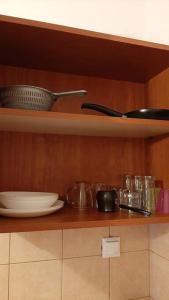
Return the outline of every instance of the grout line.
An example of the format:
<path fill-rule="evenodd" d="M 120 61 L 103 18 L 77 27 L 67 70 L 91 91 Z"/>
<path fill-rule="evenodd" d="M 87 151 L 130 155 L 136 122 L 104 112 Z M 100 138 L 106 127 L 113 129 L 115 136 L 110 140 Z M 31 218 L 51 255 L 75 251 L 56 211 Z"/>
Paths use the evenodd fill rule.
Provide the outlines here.
<path fill-rule="evenodd" d="M 148 247 L 150 251 L 150 225 L 148 225 Z"/>
<path fill-rule="evenodd" d="M 9 263 L 10 265 L 11 255 L 11 232 L 9 235 Z"/>
<path fill-rule="evenodd" d="M 63 229 L 62 231 L 62 255 L 61 268 L 61 300 L 62 300 L 63 296 L 63 245 L 64 247 L 63 242 Z"/>
<path fill-rule="evenodd" d="M 109 300 L 110 300 L 111 294 L 110 283 L 111 285 L 110 280 L 110 268 L 111 268 L 110 263 L 110 257 L 108 262 L 109 264 L 109 272 L 108 276 L 109 276 L 108 278 L 109 282 Z M 110 233 L 111 229 L 110 231 L 110 225 L 109 228 L 109 236 L 110 238 Z"/>
<path fill-rule="evenodd" d="M 125 253 L 131 253 L 135 252 L 133 253 L 138 252 L 149 251 L 149 249 L 140 249 L 138 250 L 125 251 L 121 251 L 119 252 L 124 254 Z"/>
<path fill-rule="evenodd" d="M 54 258 L 56 259 L 46 259 L 42 260 L 28 261 L 18 262 L 14 262 L 10 263 L 10 265 L 23 264 L 31 263 L 46 262 L 54 261 L 63 260 L 61 259 L 62 258 L 58 259 Z"/>
<path fill-rule="evenodd" d="M 139 297 L 139 298 L 134 298 L 134 299 L 133 298 L 128 300 L 140 300 L 140 299 L 148 298 L 148 300 L 152 300 L 152 298 L 150 298 L 150 296 L 143 296 L 143 297 L 141 297 L 141 298 Z M 147 300 L 147 299 L 146 300 Z"/>
<path fill-rule="evenodd" d="M 149 251 L 156 255 L 160 257 L 169 262 L 169 259 L 159 254 L 152 250 Z"/>
<path fill-rule="evenodd" d="M 10 292 L 10 270 L 11 272 L 10 267 L 10 263 L 11 249 L 11 233 L 9 233 L 9 258 L 8 273 L 8 300 L 9 300 L 10 294 L 9 296 Z"/>
<path fill-rule="evenodd" d="M 8 289 L 7 294 L 8 300 L 9 300 L 10 294 L 10 263 L 8 266 Z"/>
<path fill-rule="evenodd" d="M 168 259 L 165 257 L 161 255 L 160 255 L 152 250 L 150 249 L 149 251 L 152 253 L 165 260 L 168 262 L 169 262 L 169 259 Z M 150 300 L 153 300 L 151 297 L 150 295 Z M 150 275 L 150 277 L 151 277 L 151 276 Z"/>
<path fill-rule="evenodd" d="M 148 264 L 149 278 L 149 296 L 150 294 L 150 289 L 151 283 L 150 285 L 151 281 L 151 275 L 150 262 L 150 249 L 148 252 Z"/>
<path fill-rule="evenodd" d="M 109 257 L 109 263 L 108 261 L 109 265 L 109 275 L 108 273 L 109 279 L 108 277 L 109 283 L 109 299 L 111 299 L 111 287 L 110 289 L 111 284 L 110 275 L 110 271 L 111 265 L 110 264 L 111 260 Z"/>
<path fill-rule="evenodd" d="M 148 265 L 149 279 L 149 296 L 150 294 L 150 285 L 151 277 L 150 272 L 151 274 L 150 269 L 150 250 L 148 250 Z"/>
<path fill-rule="evenodd" d="M 63 261 L 66 260 L 72 259 L 83 258 L 98 257 L 102 258 L 102 256 L 98 254 L 99 255 L 86 255 L 82 256 L 70 257 L 63 258 Z"/>
<path fill-rule="evenodd" d="M 149 254 L 148 259 L 149 273 L 149 296 L 150 294 L 150 287 L 151 276 L 150 272 L 151 274 L 150 270 L 151 272 L 150 267 L 150 225 L 146 225 L 148 226 L 148 248 Z"/>
<path fill-rule="evenodd" d="M 97 255 L 85 255 L 81 256 L 69 257 L 62 258 L 61 256 L 61 258 L 45 259 L 35 260 L 16 262 L 12 262 L 10 263 L 11 265 L 14 264 L 32 263 L 37 262 L 51 261 L 64 260 L 62 261 L 70 259 L 86 258 L 98 257 L 102 258 L 103 257 L 99 254 L 95 254 Z M 122 254 L 129 253 L 134 253 L 148 251 L 150 250 L 146 249 L 139 249 L 141 250 L 136 250 L 124 252 L 121 251 L 120 253 Z M 7 264 L 0 264 L 1 265 L 9 265 Z"/>
<path fill-rule="evenodd" d="M 98 257 L 102 258 L 102 256 L 98 254 L 99 255 L 87 255 L 72 257 L 67 257 L 62 260 L 65 260 L 71 259 L 84 258 L 94 257 Z M 132 253 L 143 252 L 145 251 L 148 252 L 150 251 L 147 249 L 143 249 L 139 250 L 136 250 L 124 252 L 121 251 L 120 254 Z"/>

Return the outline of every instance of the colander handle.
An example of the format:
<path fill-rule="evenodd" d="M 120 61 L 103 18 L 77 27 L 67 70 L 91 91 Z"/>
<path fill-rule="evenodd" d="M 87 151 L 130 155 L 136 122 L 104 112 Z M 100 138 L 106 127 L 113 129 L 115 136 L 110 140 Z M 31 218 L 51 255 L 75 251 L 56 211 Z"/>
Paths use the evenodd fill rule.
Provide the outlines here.
<path fill-rule="evenodd" d="M 52 93 L 52 94 L 54 98 L 54 100 L 57 100 L 58 97 L 69 96 L 84 96 L 88 93 L 87 92 L 86 90 L 79 90 L 77 91 L 72 91 L 64 92 L 56 93 Z"/>

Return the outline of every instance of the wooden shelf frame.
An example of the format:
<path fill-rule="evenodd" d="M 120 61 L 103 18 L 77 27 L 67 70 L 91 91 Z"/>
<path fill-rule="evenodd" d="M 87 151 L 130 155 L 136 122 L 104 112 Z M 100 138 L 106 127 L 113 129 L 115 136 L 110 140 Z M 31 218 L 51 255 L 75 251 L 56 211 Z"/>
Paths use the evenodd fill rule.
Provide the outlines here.
<path fill-rule="evenodd" d="M 5 131 L 30 132 L 33 133 L 49 133 L 67 135 L 101 136 L 114 137 L 145 138 L 157 136 L 167 134 L 169 133 L 169 122 L 165 121 L 157 120 L 120 118 L 103 116 L 76 114 L 69 113 L 51 112 L 40 112 L 12 109 L 0 108 L 0 130 Z"/>
<path fill-rule="evenodd" d="M 151 78 L 161 72 L 169 66 L 169 46 L 153 43 L 116 36 L 68 27 L 12 17 L 2 16 L 0 16 L 1 47 L 0 64 L 37 69 L 41 69 L 65 73 L 69 73 L 106 78 L 139 82 L 146 82 Z"/>
<path fill-rule="evenodd" d="M 169 214 L 164 215 L 162 214 L 155 214 L 149 217 L 146 217 L 136 213 L 130 214 L 124 210 L 114 213 L 105 213 L 99 212 L 94 209 L 89 210 L 85 211 L 79 211 L 75 209 L 69 207 L 65 207 L 56 213 L 47 216 L 35 218 L 14 218 L 0 217 L 0 233 L 11 232 L 20 232 L 50 230 L 64 229 L 79 228 L 104 227 L 111 226 L 126 226 L 150 224 L 159 223 L 165 223 L 169 222 Z"/>
<path fill-rule="evenodd" d="M 168 94 L 164 88 L 164 83 L 169 82 L 167 73 L 160 76 L 155 76 L 169 67 L 169 46 L 152 43 L 84 30 L 18 18 L 4 16 L 0 16 L 1 47 L 0 63 L 6 71 L 2 71 L 1 85 L 5 85 L 25 81 L 32 85 L 36 79 L 39 86 L 45 86 L 51 90 L 55 88 L 55 80 L 51 73 L 59 79 L 61 72 L 66 83 L 67 79 L 66 74 L 82 75 L 72 79 L 73 85 L 79 77 L 78 85 L 85 81 L 88 75 L 89 87 L 94 83 L 94 88 L 92 87 L 92 95 L 97 96 L 97 84 L 96 79 L 101 78 L 112 79 L 122 81 L 110 87 L 110 83 L 101 89 L 102 95 L 108 97 L 104 104 L 110 106 L 118 103 L 111 95 L 115 93 L 120 101 L 125 101 L 123 109 L 129 112 L 128 102 L 131 110 L 138 109 L 132 106 L 145 104 L 145 107 L 155 107 L 168 108 Z M 146 170 L 145 155 L 149 143 L 148 170 L 158 178 L 164 179 L 166 187 L 169 180 L 168 173 L 165 168 L 168 145 L 168 138 L 152 143 L 139 139 L 144 138 L 168 136 L 169 132 L 169 121 L 120 118 L 114 118 L 105 116 L 52 112 L 40 112 L 0 108 L 0 131 L 21 132 L 21 149 L 23 153 L 26 136 L 25 132 L 36 133 L 56 134 L 63 135 L 63 139 L 60 143 L 60 152 L 65 148 L 64 142 L 68 139 L 64 135 L 98 136 L 129 138 L 138 138 L 138 140 L 128 139 L 126 159 L 126 170 L 135 170 L 144 174 Z M 157 214 L 147 217 L 122 211 L 115 213 L 101 213 L 95 210 L 80 212 L 69 207 L 66 207 L 54 214 L 45 217 L 20 219 L 0 217 L 0 232 L 13 232 L 47 230 L 89 227 L 116 226 L 163 223 L 169 222 L 169 215 Z M 6 166 L 10 165 L 11 160 L 16 157 L 20 146 L 17 137 L 17 133 L 12 134 L 3 133 L 2 162 L 3 167 L 2 176 L 6 175 L 2 187 L 14 189 L 13 183 L 22 190 L 24 183 L 29 191 L 43 186 L 47 183 L 47 189 L 53 191 L 58 185 L 60 178 L 55 178 L 55 171 L 58 159 L 52 164 L 48 164 L 48 157 L 46 157 L 46 145 L 52 144 L 57 150 L 57 141 L 53 141 L 53 134 L 47 141 L 45 136 L 40 145 L 41 149 L 40 158 L 35 140 L 31 140 L 30 133 L 26 156 L 17 159 L 17 166 L 13 165 L 10 171 L 5 174 Z M 88 146 L 92 144 L 92 150 L 98 141 L 88 141 L 85 146 L 80 139 L 75 153 L 84 150 L 77 163 L 80 165 Z M 26 183 L 21 180 L 23 170 L 30 162 L 30 168 Z M 112 159 L 109 164 L 120 158 L 117 149 L 112 147 Z M 102 157 L 107 154 L 110 144 L 110 139 L 105 139 Z M 130 95 L 120 95 L 120 90 L 127 84 Z M 100 168 L 94 159 L 93 178 L 97 178 L 96 173 Z M 88 180 L 88 164 L 82 165 L 82 172 Z M 51 176 L 48 182 L 43 175 L 48 166 Z M 122 173 L 122 168 L 113 170 L 113 179 Z M 34 160 L 26 162 L 27 158 L 32 158 L 32 149 L 36 147 L 36 154 Z M 141 83 L 145 83 L 144 88 L 131 86 L 132 82 Z M 15 173 L 20 172 L 16 182 L 12 182 L 12 173 L 15 177 Z M 64 173 L 66 169 L 61 165 L 66 163 L 63 158 L 59 169 Z M 10 134 L 13 136 L 14 152 L 11 148 Z M 116 140 L 118 147 L 122 145 L 123 140 Z M 62 178 L 62 185 L 67 186 Z M 75 142 L 77 138 L 71 137 Z M 72 180 L 74 174 L 70 173 Z M 38 134 L 33 138 L 38 139 Z M 34 174 L 33 179 L 29 174 Z M 26 74 L 29 68 L 30 74 Z M 37 184 L 36 176 L 40 185 Z M 33 165 L 36 160 L 35 169 Z M 73 169 L 71 164 L 69 170 Z M 63 187 L 60 185 L 61 193 Z M 71 144 L 67 140 L 67 145 Z M 49 182 L 52 178 L 51 186 Z"/>

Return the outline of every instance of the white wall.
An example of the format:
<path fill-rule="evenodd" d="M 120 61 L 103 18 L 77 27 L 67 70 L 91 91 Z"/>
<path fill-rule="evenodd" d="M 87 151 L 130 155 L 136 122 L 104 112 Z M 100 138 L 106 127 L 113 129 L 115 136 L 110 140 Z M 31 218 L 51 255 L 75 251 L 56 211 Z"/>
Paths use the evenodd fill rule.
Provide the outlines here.
<path fill-rule="evenodd" d="M 162 43 L 169 45 L 169 0 L 28 0 L 0 0 L 0 14 L 13 16 L 43 21 L 80 28 L 130 37 Z"/>
<path fill-rule="evenodd" d="M 147 0 L 146 3 L 146 10 L 145 8 L 146 16 L 146 29 L 144 35 L 145 33 L 145 39 L 169 45 L 169 0 Z"/>

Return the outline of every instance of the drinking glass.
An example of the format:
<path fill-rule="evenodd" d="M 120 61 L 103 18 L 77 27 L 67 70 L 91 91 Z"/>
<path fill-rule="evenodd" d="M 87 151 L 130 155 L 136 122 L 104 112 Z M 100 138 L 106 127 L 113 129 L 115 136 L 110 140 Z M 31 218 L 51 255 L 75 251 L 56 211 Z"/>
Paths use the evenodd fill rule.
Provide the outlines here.
<path fill-rule="evenodd" d="M 145 176 L 144 179 L 144 183 L 145 187 L 144 192 L 144 198 L 143 205 L 145 209 L 149 211 L 153 211 L 155 208 L 156 201 L 155 188 L 155 177 L 153 176 Z"/>
<path fill-rule="evenodd" d="M 72 187 L 69 188 L 67 192 L 67 201 L 72 207 L 77 208 L 80 210 L 83 210 L 93 207 L 93 199 L 92 195 L 91 186 L 89 183 L 85 182 L 75 182 Z"/>
<path fill-rule="evenodd" d="M 169 214 L 169 189 L 161 189 L 160 193 L 159 194 L 156 206 L 156 211 L 161 213 L 165 213 Z"/>
<path fill-rule="evenodd" d="M 147 210 L 153 213 L 154 211 L 155 213 L 158 197 L 161 190 L 162 189 L 158 188 L 154 187 L 156 188 L 151 188 L 147 191 L 147 195 L 148 199 L 146 206 L 146 210 Z"/>
<path fill-rule="evenodd" d="M 140 208 L 141 206 L 141 195 L 139 191 L 135 189 L 135 177 L 132 175 L 123 175 L 122 182 L 122 189 L 120 193 L 120 203 L 123 204 L 133 207 L 137 207 Z"/>
<path fill-rule="evenodd" d="M 140 197 L 140 206 L 141 208 L 144 207 L 144 193 L 145 187 L 144 180 L 144 176 L 139 175 L 135 175 L 134 178 L 135 189 L 138 193 L 139 191 Z"/>
<path fill-rule="evenodd" d="M 135 176 L 126 174 L 122 176 L 122 188 L 125 189 L 132 191 L 134 187 L 134 177 Z"/>

